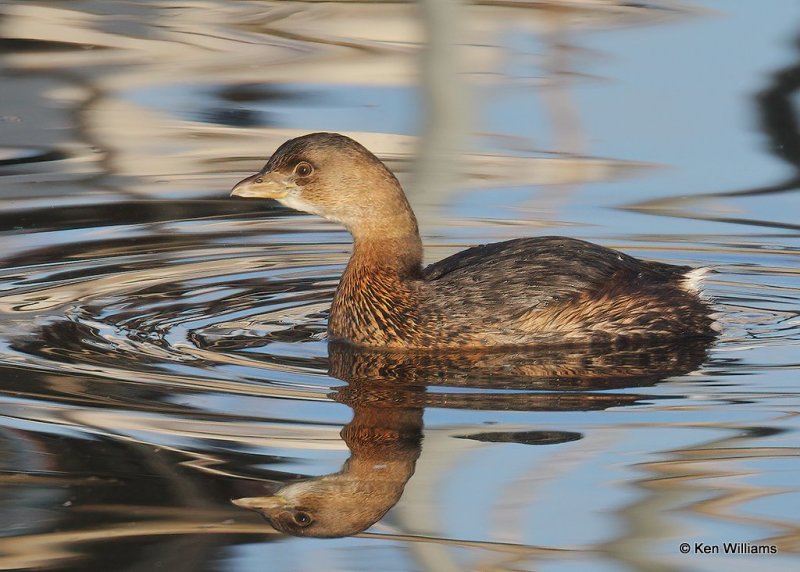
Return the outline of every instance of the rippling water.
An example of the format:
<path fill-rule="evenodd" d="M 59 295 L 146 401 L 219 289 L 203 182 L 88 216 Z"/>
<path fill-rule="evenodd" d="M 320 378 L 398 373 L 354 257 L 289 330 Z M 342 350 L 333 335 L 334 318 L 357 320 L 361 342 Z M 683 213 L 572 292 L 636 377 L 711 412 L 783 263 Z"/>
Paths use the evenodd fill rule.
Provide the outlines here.
<path fill-rule="evenodd" d="M 0 569 L 111 570 L 669 570 L 792 569 L 800 552 L 798 419 L 800 140 L 796 121 L 800 71 L 800 12 L 794 3 L 675 3 L 553 2 L 534 3 L 164 2 L 7 2 L 0 7 L 0 509 Z M 287 138 L 311 130 L 344 130 L 372 148 L 401 177 L 420 219 L 430 262 L 472 244 L 534 234 L 568 234 L 619 248 L 640 257 L 715 268 L 705 287 L 715 303 L 722 334 L 714 343 L 607 352 L 563 350 L 417 355 L 362 351 L 327 343 L 324 333 L 331 296 L 350 251 L 349 236 L 331 224 L 272 205 L 227 200 L 228 189 Z M 325 541 L 286 535 L 229 501 L 277 493 L 301 500 L 315 524 L 292 532 L 342 537 Z M 767 554 L 724 554 L 725 542 L 773 550 Z M 697 542 L 721 553 L 701 554 Z"/>

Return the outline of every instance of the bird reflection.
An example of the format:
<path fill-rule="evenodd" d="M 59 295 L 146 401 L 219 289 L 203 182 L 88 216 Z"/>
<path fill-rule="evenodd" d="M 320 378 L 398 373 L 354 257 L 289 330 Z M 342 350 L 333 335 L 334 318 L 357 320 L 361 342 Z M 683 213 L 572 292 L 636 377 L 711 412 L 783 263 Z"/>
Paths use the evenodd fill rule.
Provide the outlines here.
<path fill-rule="evenodd" d="M 339 472 L 317 477 L 300 479 L 281 486 L 273 495 L 234 499 L 235 505 L 257 511 L 278 531 L 297 536 L 333 538 L 357 534 L 378 521 L 399 501 L 408 480 L 412 477 L 422 446 L 424 408 L 428 406 L 476 409 L 498 409 L 527 411 L 592 410 L 635 404 L 646 397 L 640 394 L 605 394 L 602 390 L 650 386 L 670 376 L 683 374 L 697 369 L 705 359 L 708 342 L 703 340 L 644 348 L 551 348 L 547 350 L 435 353 L 383 352 L 334 343 L 329 345 L 330 374 L 348 383 L 330 396 L 353 409 L 353 419 L 341 430 L 341 437 L 352 453 Z M 561 443 L 581 438 L 579 433 L 550 431 L 482 432 L 458 437 L 490 442 L 514 442 L 532 445 Z M 484 387 L 486 391 L 471 393 L 448 393 L 447 387 Z"/>
<path fill-rule="evenodd" d="M 421 450 L 423 407 L 407 407 L 389 400 L 353 403 L 354 417 L 342 430 L 341 435 L 352 454 L 339 472 L 316 478 L 300 480 L 284 486 L 273 496 L 243 498 L 233 501 L 235 505 L 259 511 L 276 530 L 297 536 L 340 537 L 358 533 L 379 520 L 399 499 L 406 483 L 412 475 Z"/>

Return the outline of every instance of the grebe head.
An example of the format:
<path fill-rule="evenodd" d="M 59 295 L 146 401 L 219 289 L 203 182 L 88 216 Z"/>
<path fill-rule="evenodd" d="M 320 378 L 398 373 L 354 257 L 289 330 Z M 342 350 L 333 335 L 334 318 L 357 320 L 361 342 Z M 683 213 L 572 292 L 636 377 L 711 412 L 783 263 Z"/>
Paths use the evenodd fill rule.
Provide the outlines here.
<path fill-rule="evenodd" d="M 313 133 L 287 141 L 277 149 L 261 171 L 237 183 L 231 192 L 231 196 L 251 198 L 275 199 L 287 207 L 314 214 L 344 224 L 356 237 L 371 234 L 386 236 L 394 234 L 393 230 L 405 235 L 410 231 L 416 232 L 416 222 L 398 181 L 385 165 L 366 148 L 348 137 L 333 133 Z M 411 221 L 413 228 L 408 228 Z"/>

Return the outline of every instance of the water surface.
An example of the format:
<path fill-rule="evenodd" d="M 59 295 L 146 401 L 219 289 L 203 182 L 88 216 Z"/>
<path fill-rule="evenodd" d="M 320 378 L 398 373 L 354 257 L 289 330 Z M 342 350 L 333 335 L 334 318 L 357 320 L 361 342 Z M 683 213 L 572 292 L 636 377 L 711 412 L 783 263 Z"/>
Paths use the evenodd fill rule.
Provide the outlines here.
<path fill-rule="evenodd" d="M 0 568 L 70 570 L 671 570 L 792 569 L 800 550 L 798 417 L 800 138 L 797 128 L 800 9 L 789 2 L 603 3 L 483 3 L 217 2 L 5 2 L 0 9 L 0 442 Z M 654 260 L 715 268 L 705 287 L 719 311 L 721 336 L 713 343 L 602 352 L 572 350 L 421 356 L 356 351 L 326 342 L 326 311 L 351 247 L 348 235 L 334 225 L 271 204 L 226 199 L 232 184 L 258 169 L 283 139 L 316 130 L 340 130 L 362 141 L 397 172 L 420 219 L 430 262 L 473 244 L 535 234 L 567 234 Z M 229 500 L 268 494 L 299 481 L 345 537 L 327 541 L 281 534 Z M 721 547 L 726 541 L 775 548 L 775 554 L 696 554 L 695 543 Z"/>

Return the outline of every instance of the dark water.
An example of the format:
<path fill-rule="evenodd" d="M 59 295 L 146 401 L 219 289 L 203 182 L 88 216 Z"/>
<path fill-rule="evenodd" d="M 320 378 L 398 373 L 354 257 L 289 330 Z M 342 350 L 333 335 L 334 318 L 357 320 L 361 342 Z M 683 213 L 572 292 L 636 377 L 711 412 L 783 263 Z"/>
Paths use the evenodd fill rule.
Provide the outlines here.
<path fill-rule="evenodd" d="M 430 1 L 421 3 L 165 2 L 5 2 L 0 12 L 0 569 L 105 570 L 687 570 L 792 570 L 800 550 L 799 367 L 800 6 L 788 1 L 663 3 L 567 2 L 462 4 Z M 706 289 L 717 305 L 722 334 L 715 343 L 600 352 L 572 350 L 418 356 L 353 350 L 328 343 L 324 336 L 328 305 L 351 246 L 347 234 L 333 225 L 273 205 L 227 200 L 230 185 L 255 169 L 287 137 L 318 130 L 342 130 L 368 145 L 398 173 L 421 220 L 428 260 L 437 260 L 468 245 L 533 234 L 568 234 L 655 260 L 715 267 Z M 229 500 L 279 491 L 302 499 L 315 524 L 299 531 L 351 535 L 328 541 L 284 535 Z M 724 554 L 725 541 L 774 548 L 775 554 Z M 695 543 L 721 549 L 719 554 L 696 554 Z"/>

